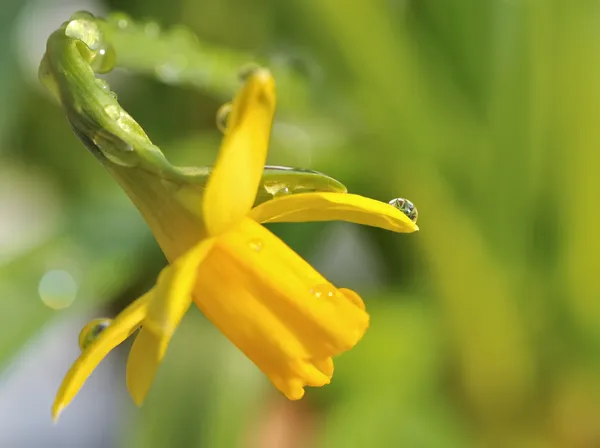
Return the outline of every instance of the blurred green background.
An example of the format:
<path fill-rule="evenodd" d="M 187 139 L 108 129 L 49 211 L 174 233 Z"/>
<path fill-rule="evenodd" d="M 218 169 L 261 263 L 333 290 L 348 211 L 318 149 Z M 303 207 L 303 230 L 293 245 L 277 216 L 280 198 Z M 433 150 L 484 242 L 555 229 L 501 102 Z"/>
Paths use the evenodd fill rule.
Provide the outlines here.
<path fill-rule="evenodd" d="M 600 447 L 600 255 L 598 196 L 600 192 L 600 3 L 588 0 L 270 0 L 213 2 L 192 0 L 4 0 L 0 6 L 0 324 L 0 445 L 8 447 L 396 447 L 419 448 L 488 447 Z M 77 355 L 78 329 L 93 316 L 112 315 L 152 285 L 165 260 L 141 217 L 101 166 L 74 137 L 63 113 L 37 81 L 37 69 L 48 35 L 81 8 L 102 15 L 124 11 L 144 38 L 128 51 L 142 71 L 117 69 L 107 77 L 119 100 L 174 163 L 205 166 L 214 160 L 220 136 L 215 126 L 215 111 L 232 96 L 238 61 L 260 60 L 294 83 L 279 83 L 280 105 L 268 162 L 323 171 L 345 183 L 350 191 L 385 201 L 399 196 L 411 199 L 420 210 L 420 233 L 408 236 L 343 223 L 275 225 L 271 228 L 334 283 L 358 290 L 372 317 L 371 328 L 356 348 L 338 358 L 331 386 L 309 390 L 301 402 L 287 402 L 237 350 L 196 310 L 188 315 L 174 339 L 143 409 L 135 409 L 125 391 L 124 362 L 127 346 L 108 357 L 54 427 L 50 421 L 50 405 L 63 375 Z M 184 25 L 198 35 L 202 51 L 182 53 L 183 61 L 212 61 L 205 81 L 181 85 L 161 69 L 165 56 L 160 43 L 175 25 Z M 46 305 L 56 295 L 73 303 L 60 311 Z"/>

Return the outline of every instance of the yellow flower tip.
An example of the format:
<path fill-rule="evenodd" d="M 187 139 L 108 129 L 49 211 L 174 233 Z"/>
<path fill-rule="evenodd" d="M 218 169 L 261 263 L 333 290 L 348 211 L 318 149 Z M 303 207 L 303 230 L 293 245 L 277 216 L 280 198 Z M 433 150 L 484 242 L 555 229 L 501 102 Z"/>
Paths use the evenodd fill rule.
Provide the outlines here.
<path fill-rule="evenodd" d="M 248 214 L 254 203 L 266 161 L 272 123 L 276 104 L 275 81 L 267 69 L 257 69 L 248 75 L 244 85 L 233 101 L 225 135 L 214 168 L 211 173 L 204 193 L 203 204 L 204 222 L 209 235 L 216 236 L 226 231 Z"/>
<path fill-rule="evenodd" d="M 296 366 L 295 373 L 299 376 L 294 376 L 279 384 L 275 384 L 278 389 L 290 400 L 294 401 L 299 400 L 304 396 L 305 392 L 304 386 L 317 387 L 321 387 L 330 383 L 331 377 L 321 372 L 311 361 L 305 361 L 300 363 Z"/>
<path fill-rule="evenodd" d="M 52 407 L 52 419 L 54 424 L 57 424 L 59 418 L 64 408 L 64 404 L 63 403 L 59 401 L 55 401 L 55 402 Z"/>
<path fill-rule="evenodd" d="M 296 379 L 294 380 L 290 380 L 286 382 L 283 388 L 277 387 L 286 397 L 288 399 L 292 401 L 296 401 L 302 399 L 305 394 L 305 390 L 304 389 L 303 384 L 300 380 Z"/>
<path fill-rule="evenodd" d="M 252 72 L 246 77 L 244 85 L 235 98 L 232 107 L 231 113 L 227 125 L 227 133 L 231 133 L 236 128 L 246 119 L 251 116 L 252 110 L 256 110 L 263 109 L 268 112 L 268 115 L 272 115 L 276 105 L 275 81 L 269 70 L 265 68 L 258 68 Z"/>
<path fill-rule="evenodd" d="M 418 227 L 413 220 L 397 207 L 393 205 L 354 194 L 326 192 L 313 192 L 285 196 L 267 201 L 252 209 L 249 216 L 257 222 L 265 223 L 286 222 L 333 221 L 339 220 L 377 227 L 400 233 L 411 233 L 417 231 Z"/>
<path fill-rule="evenodd" d="M 313 360 L 313 364 L 324 374 L 328 376 L 330 380 L 331 379 L 333 375 L 334 371 L 334 365 L 333 361 L 331 357 L 326 358 L 318 360 L 317 359 Z"/>

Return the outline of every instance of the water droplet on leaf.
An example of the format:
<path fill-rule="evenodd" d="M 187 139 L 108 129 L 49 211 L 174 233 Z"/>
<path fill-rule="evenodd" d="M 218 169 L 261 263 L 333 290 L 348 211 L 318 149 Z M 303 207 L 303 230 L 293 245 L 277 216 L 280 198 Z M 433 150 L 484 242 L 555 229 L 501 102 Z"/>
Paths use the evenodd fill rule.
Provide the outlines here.
<path fill-rule="evenodd" d="M 106 93 L 110 93 L 110 87 L 107 81 L 101 78 L 97 78 L 95 81 L 96 85 L 103 91 Z"/>
<path fill-rule="evenodd" d="M 316 171 L 305 169 L 267 165 L 264 169 L 261 187 L 259 191 L 259 195 L 261 199 L 268 196 L 269 199 L 287 195 L 319 191 L 326 192 L 346 192 L 346 188 L 336 180 L 322 173 Z"/>
<path fill-rule="evenodd" d="M 92 20 L 95 18 L 93 14 L 89 12 L 84 10 L 80 10 L 72 14 L 70 20 L 84 19 L 85 20 Z"/>
<path fill-rule="evenodd" d="M 97 50 L 101 45 L 101 33 L 97 23 L 91 20 L 85 19 L 76 19 L 68 22 L 65 28 L 65 36 L 81 41 L 85 45 L 78 45 L 81 55 L 87 60 L 94 57 Z"/>
<path fill-rule="evenodd" d="M 118 105 L 112 104 L 108 104 L 104 109 L 107 114 L 111 119 L 116 121 L 117 120 L 121 117 L 121 109 Z"/>
<path fill-rule="evenodd" d="M 90 64 L 93 70 L 97 73 L 108 73 L 115 67 L 116 61 L 117 56 L 113 46 L 108 44 L 102 44 L 99 48 L 95 50 L 95 54 Z"/>
<path fill-rule="evenodd" d="M 101 332 L 107 328 L 112 322 L 112 319 L 106 318 L 98 318 L 91 321 L 84 326 L 81 331 L 79 335 L 79 347 L 83 352 L 93 341 L 97 339 Z"/>
<path fill-rule="evenodd" d="M 416 223 L 418 218 L 418 211 L 412 202 L 407 199 L 403 198 L 395 198 L 388 203 L 393 206 L 399 210 L 403 213 L 414 223 Z"/>
<path fill-rule="evenodd" d="M 311 288 L 310 292 L 315 295 L 316 298 L 329 298 L 333 297 L 336 293 L 336 288 L 332 284 L 328 283 L 323 283 L 325 284 L 320 284 L 315 286 Z"/>
<path fill-rule="evenodd" d="M 232 107 L 231 103 L 226 103 L 220 107 L 217 112 L 216 117 L 216 126 L 222 133 L 226 133 L 227 129 L 227 125 L 229 117 Z"/>
<path fill-rule="evenodd" d="M 288 186 L 282 186 L 282 187 L 275 191 L 274 190 L 273 197 L 275 198 L 285 196 L 292 194 L 292 192 Z"/>
<path fill-rule="evenodd" d="M 105 158 L 118 165 L 128 167 L 135 166 L 138 160 L 135 152 L 133 146 L 123 140 L 119 137 L 104 129 L 99 129 L 91 138 L 93 143 L 101 152 Z M 127 128 L 123 121 L 122 113 L 121 117 L 116 120 L 116 124 L 122 128 Z M 108 111 L 117 110 L 106 107 L 107 113 L 113 113 Z"/>

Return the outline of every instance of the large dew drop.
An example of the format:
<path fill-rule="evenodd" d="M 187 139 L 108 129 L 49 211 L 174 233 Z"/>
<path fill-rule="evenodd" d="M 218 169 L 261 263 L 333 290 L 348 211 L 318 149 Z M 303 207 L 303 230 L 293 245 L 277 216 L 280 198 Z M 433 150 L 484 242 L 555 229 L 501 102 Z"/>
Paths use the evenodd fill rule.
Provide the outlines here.
<path fill-rule="evenodd" d="M 418 218 L 418 211 L 412 202 L 407 199 L 403 198 L 395 198 L 388 203 L 393 206 L 399 210 L 403 213 L 414 223 L 416 223 Z"/>
<path fill-rule="evenodd" d="M 98 318 L 91 321 L 83 327 L 80 333 L 79 338 L 79 344 L 81 351 L 84 351 L 93 341 L 97 339 L 101 332 L 107 328 L 112 322 L 112 319 L 106 318 Z"/>
<path fill-rule="evenodd" d="M 92 60 L 90 62 L 92 69 L 97 73 L 104 74 L 112 71 L 116 64 L 116 59 L 117 57 L 116 52 L 113 46 L 105 43 L 101 43 L 99 47 L 94 51 Z"/>

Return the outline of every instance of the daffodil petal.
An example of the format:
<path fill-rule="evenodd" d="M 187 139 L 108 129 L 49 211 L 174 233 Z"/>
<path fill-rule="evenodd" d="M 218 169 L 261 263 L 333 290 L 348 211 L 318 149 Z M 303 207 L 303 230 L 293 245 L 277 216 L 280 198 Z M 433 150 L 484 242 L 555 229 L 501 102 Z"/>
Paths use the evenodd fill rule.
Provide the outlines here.
<path fill-rule="evenodd" d="M 127 363 L 126 374 L 126 381 L 127 387 L 136 405 L 141 406 L 152 384 L 162 358 L 160 353 L 162 350 L 162 339 L 155 333 L 144 328 L 142 328 L 136 337 L 130 351 Z"/>
<path fill-rule="evenodd" d="M 212 237 L 198 243 L 171 265 L 165 268 L 160 274 L 151 300 L 148 309 L 148 315 L 143 324 L 145 328 L 165 337 L 171 337 L 192 302 L 191 294 L 196 282 L 198 266 L 204 259 L 213 246 L 215 241 Z"/>
<path fill-rule="evenodd" d="M 263 203 L 256 207 L 248 215 L 259 223 L 289 222 L 331 221 L 338 220 L 382 228 L 396 232 L 403 232 L 410 233 L 418 230 L 418 226 L 413 222 L 401 211 L 389 204 L 354 194 L 334 193 L 304 193 L 280 197 Z"/>
<path fill-rule="evenodd" d="M 218 156 L 217 161 L 208 181 L 203 199 L 203 213 L 207 230 L 212 235 L 218 235 L 246 215 L 253 206 L 265 164 L 276 100 L 274 81 L 269 71 L 265 69 L 258 69 L 249 76 L 245 84 L 234 100 L 225 135 Z"/>
<path fill-rule="evenodd" d="M 136 330 L 146 316 L 149 302 L 153 292 L 151 291 L 135 301 L 121 312 L 112 322 L 80 355 L 66 375 L 57 393 L 52 409 L 52 417 L 56 421 L 62 411 L 73 399 L 92 372 L 111 350 L 120 344 Z"/>
<path fill-rule="evenodd" d="M 207 317 L 264 372 L 276 387 L 291 400 L 300 399 L 304 393 L 304 386 L 322 386 L 329 383 L 333 370 L 332 357 L 353 347 L 360 339 L 369 325 L 369 318 L 358 295 L 336 288 L 266 228 L 246 217 L 230 231 L 218 238 L 214 249 L 200 268 L 194 301 Z"/>
<path fill-rule="evenodd" d="M 133 344 L 128 359 L 126 373 L 127 386 L 136 404 L 141 405 L 151 385 L 159 365 L 163 358 L 171 338 L 176 329 L 192 302 L 192 291 L 196 283 L 198 266 L 213 246 L 214 240 L 207 239 L 202 241 L 172 264 L 162 271 L 155 287 L 153 296 L 148 308 L 147 316 L 140 331 Z"/>

